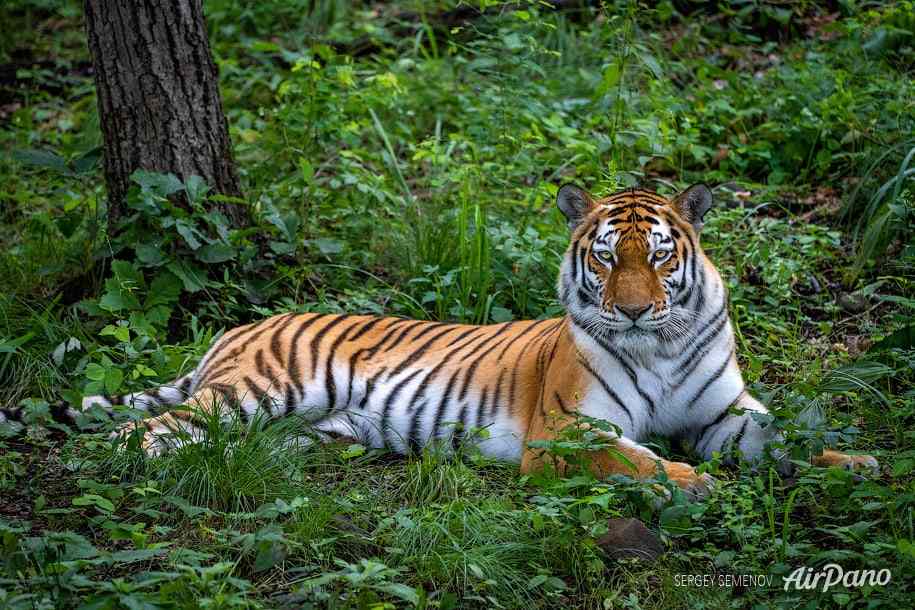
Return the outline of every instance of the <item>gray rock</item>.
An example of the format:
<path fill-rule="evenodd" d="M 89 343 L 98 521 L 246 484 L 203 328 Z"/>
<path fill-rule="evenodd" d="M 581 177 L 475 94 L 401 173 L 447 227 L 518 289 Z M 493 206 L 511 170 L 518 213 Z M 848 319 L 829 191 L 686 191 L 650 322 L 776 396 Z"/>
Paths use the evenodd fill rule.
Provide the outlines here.
<path fill-rule="evenodd" d="M 609 558 L 616 559 L 637 558 L 647 561 L 651 561 L 659 557 L 664 551 L 664 546 L 656 534 L 646 527 L 644 523 L 634 518 L 611 518 L 608 522 L 608 532 L 596 541 L 598 545 Z"/>

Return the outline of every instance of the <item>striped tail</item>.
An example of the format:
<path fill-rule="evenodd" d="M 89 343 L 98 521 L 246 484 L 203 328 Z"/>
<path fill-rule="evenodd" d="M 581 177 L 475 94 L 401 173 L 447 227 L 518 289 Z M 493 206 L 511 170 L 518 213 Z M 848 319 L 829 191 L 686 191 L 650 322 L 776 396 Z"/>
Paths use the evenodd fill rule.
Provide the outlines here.
<path fill-rule="evenodd" d="M 141 392 L 108 397 L 101 395 L 83 397 L 80 410 L 72 408 L 63 402 L 56 403 L 50 406 L 50 413 L 53 420 L 59 423 L 74 426 L 80 413 L 95 405 L 102 408 L 110 415 L 114 415 L 116 406 L 125 406 L 148 412 L 152 415 L 156 415 L 167 407 L 179 405 L 188 399 L 192 390 L 193 380 L 193 372 L 168 384 Z M 0 407 L 0 424 L 8 422 L 22 422 L 24 407 Z"/>

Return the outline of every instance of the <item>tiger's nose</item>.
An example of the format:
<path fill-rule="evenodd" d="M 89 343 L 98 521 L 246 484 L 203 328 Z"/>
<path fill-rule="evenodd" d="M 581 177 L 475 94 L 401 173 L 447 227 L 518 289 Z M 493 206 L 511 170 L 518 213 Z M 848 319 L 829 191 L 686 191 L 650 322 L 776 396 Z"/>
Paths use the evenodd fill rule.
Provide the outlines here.
<path fill-rule="evenodd" d="M 634 321 L 638 320 L 645 313 L 652 308 L 651 304 L 646 306 L 636 305 L 615 305 L 615 308 L 628 318 Z"/>

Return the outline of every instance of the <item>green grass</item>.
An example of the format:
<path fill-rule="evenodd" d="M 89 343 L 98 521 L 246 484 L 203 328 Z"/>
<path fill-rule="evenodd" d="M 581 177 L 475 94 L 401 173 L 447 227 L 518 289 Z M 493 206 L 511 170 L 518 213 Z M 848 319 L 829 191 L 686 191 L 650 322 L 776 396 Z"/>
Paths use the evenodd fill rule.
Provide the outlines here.
<path fill-rule="evenodd" d="M 0 443 L 0 607 L 483 608 L 906 607 L 915 593 L 915 374 L 912 218 L 914 6 L 754 2 L 750 12 L 724 5 L 681 16 L 682 3 L 658 3 L 651 11 L 626 1 L 556 12 L 538 3 L 495 5 L 467 24 L 442 26 L 436 16 L 459 3 L 264 2 L 249 6 L 216 0 L 205 3 L 236 159 L 255 221 L 252 231 L 237 231 L 206 214 L 198 185 L 139 175 L 132 202 L 139 211 L 107 240 L 99 126 L 78 1 L 16 0 L 1 10 L 0 67 L 16 64 L 18 83 L 0 85 L 0 403 L 27 405 L 28 436 Z M 625 479 L 529 477 L 463 449 L 455 456 L 431 449 L 407 459 L 347 444 L 302 447 L 300 422 L 253 426 L 209 421 L 205 441 L 154 459 L 112 449 L 106 435 L 116 423 L 93 411 L 81 436 L 47 426 L 48 402 L 100 391 L 127 391 L 167 382 L 189 370 L 221 330 L 281 311 L 368 312 L 477 323 L 562 315 L 555 298 L 555 274 L 569 234 L 553 203 L 557 187 L 570 180 L 602 194 L 641 182 L 669 193 L 696 180 L 720 185 L 702 239 L 728 285 L 739 359 L 752 390 L 769 405 L 795 450 L 828 445 L 873 453 L 885 469 L 872 481 L 802 466 L 795 478 L 708 464 L 722 484 L 706 502 L 654 509 L 646 487 Z M 655 564 L 609 560 L 596 544 L 611 517 L 641 517 L 668 548 Z M 799 566 L 820 567 L 833 561 L 848 569 L 890 567 L 894 578 L 884 587 L 785 592 L 780 579 Z M 767 574 L 775 579 L 772 588 L 678 587 L 683 574 Z M 200 207 L 179 210 L 163 195 L 182 187 Z M 670 458 L 697 461 L 660 438 L 657 451 Z M 168 228 L 175 219 L 184 222 L 184 235 Z"/>

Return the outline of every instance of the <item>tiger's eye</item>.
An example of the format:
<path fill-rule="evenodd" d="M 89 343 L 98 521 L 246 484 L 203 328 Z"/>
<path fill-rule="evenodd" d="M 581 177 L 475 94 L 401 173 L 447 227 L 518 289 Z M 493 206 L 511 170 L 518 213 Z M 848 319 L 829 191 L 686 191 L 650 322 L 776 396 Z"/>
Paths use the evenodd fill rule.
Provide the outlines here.
<path fill-rule="evenodd" d="M 596 251 L 596 255 L 601 261 L 609 263 L 613 261 L 613 255 L 609 251 L 603 250 L 605 251 Z"/>
<path fill-rule="evenodd" d="M 658 263 L 664 260 L 671 254 L 667 251 L 657 250 L 659 251 L 655 251 L 652 257 L 654 262 Z"/>

